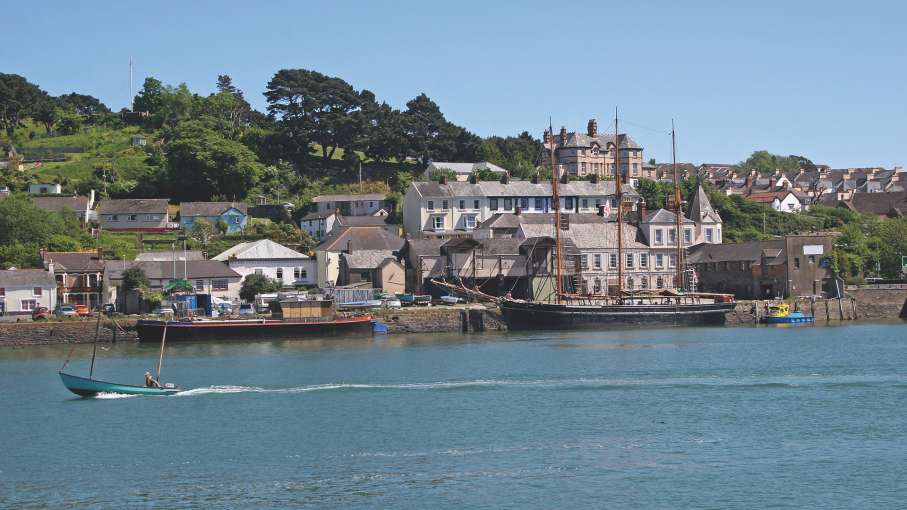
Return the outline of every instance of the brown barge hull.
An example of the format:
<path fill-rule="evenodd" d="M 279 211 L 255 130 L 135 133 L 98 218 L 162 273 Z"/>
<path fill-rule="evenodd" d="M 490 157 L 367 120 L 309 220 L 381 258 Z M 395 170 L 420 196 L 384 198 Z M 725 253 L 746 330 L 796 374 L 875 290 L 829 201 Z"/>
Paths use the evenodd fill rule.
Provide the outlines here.
<path fill-rule="evenodd" d="M 319 321 L 249 320 L 215 321 L 194 321 L 190 322 L 176 321 L 141 320 L 136 325 L 139 342 L 147 342 L 160 343 L 166 326 L 166 342 L 235 340 L 246 341 L 281 339 L 300 339 L 324 337 L 357 336 L 371 336 L 372 332 L 371 316 L 362 316 Z"/>

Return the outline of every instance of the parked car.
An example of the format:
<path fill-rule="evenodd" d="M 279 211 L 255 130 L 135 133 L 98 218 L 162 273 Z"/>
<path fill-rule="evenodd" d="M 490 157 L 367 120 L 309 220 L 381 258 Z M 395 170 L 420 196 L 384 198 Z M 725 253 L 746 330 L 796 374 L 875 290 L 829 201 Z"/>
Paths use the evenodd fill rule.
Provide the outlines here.
<path fill-rule="evenodd" d="M 52 314 L 48 308 L 43 306 L 39 306 L 33 310 L 32 317 L 33 320 L 46 320 L 50 318 Z"/>
<path fill-rule="evenodd" d="M 172 317 L 173 312 L 172 308 L 168 307 L 159 307 L 161 306 L 157 307 L 152 310 L 152 314 L 160 316 L 167 315 L 171 315 Z"/>
<path fill-rule="evenodd" d="M 110 316 L 114 313 L 116 312 L 116 308 L 114 304 L 110 303 L 106 303 L 108 304 L 101 305 L 100 309 L 105 315 Z"/>
<path fill-rule="evenodd" d="M 77 304 L 74 307 L 76 314 L 80 317 L 86 317 L 90 314 L 90 310 L 88 306 L 86 305 Z"/>
<path fill-rule="evenodd" d="M 74 306 L 69 304 L 64 304 L 58 306 L 55 311 L 55 315 L 59 317 L 71 317 L 78 316 Z"/>
<path fill-rule="evenodd" d="M 238 312 L 240 316 L 255 317 L 256 313 L 252 305 L 250 304 L 241 304 L 239 308 L 239 312 Z"/>

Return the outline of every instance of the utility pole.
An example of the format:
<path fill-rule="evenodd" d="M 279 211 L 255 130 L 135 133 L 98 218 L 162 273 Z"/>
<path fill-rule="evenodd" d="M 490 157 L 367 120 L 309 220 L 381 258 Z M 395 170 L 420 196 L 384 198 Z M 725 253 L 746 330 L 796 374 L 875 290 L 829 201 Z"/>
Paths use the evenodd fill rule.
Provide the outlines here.
<path fill-rule="evenodd" d="M 129 75 L 130 107 L 130 111 L 133 112 L 134 110 L 134 100 L 133 77 L 133 59 L 130 55 L 129 64 Z"/>

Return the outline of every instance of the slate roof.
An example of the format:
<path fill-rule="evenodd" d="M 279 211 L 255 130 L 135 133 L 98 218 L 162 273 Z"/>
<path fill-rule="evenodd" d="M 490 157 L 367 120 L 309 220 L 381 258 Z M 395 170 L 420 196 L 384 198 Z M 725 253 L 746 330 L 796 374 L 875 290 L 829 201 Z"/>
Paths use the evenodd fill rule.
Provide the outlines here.
<path fill-rule="evenodd" d="M 386 216 L 340 216 L 338 219 L 338 223 L 342 226 L 386 226 L 388 217 Z"/>
<path fill-rule="evenodd" d="M 100 202 L 99 207 L 99 212 L 103 214 L 116 214 L 141 213 L 168 214 L 169 199 L 108 199 Z"/>
<path fill-rule="evenodd" d="M 690 199 L 690 207 L 686 216 L 696 222 L 702 222 L 706 221 L 721 222 L 722 220 L 712 206 L 708 197 L 701 184 L 698 184 Z"/>
<path fill-rule="evenodd" d="M 14 270 L 0 270 L 0 287 L 29 286 L 51 287 L 55 288 L 57 284 L 53 274 L 42 269 L 16 269 Z"/>
<path fill-rule="evenodd" d="M 211 260 L 191 260 L 185 263 L 189 279 L 208 278 L 239 278 L 242 276 L 223 262 Z M 173 279 L 173 263 L 169 261 L 137 261 L 127 263 L 125 268 L 140 267 L 149 279 Z M 122 274 L 124 270 L 124 265 L 122 261 L 106 261 L 105 266 L 108 280 L 122 280 Z M 183 278 L 184 270 L 184 263 L 176 263 L 176 278 Z"/>
<path fill-rule="evenodd" d="M 239 202 L 184 202 L 180 204 L 180 217 L 193 217 L 202 216 L 206 217 L 219 216 L 232 208 L 237 210 L 246 216 L 247 212 L 247 204 Z"/>
<path fill-rule="evenodd" d="M 321 211 L 311 212 L 302 217 L 300 221 L 307 221 L 325 219 L 337 213 L 333 210 L 328 211 Z"/>
<path fill-rule="evenodd" d="M 591 147 L 593 142 L 597 143 L 600 147 L 605 148 L 609 143 L 614 144 L 615 138 L 615 134 L 599 134 L 596 136 L 591 136 L 585 133 L 577 132 L 569 132 L 567 135 L 567 142 L 559 147 Z M 626 134 L 622 132 L 619 136 L 619 147 L 622 149 L 630 148 L 631 149 L 642 149 L 642 147 Z M 555 139 L 559 141 L 559 136 L 555 134 Z"/>
<path fill-rule="evenodd" d="M 861 213 L 869 213 L 879 215 L 898 215 L 903 216 L 907 215 L 907 192 L 902 191 L 900 192 L 870 193 L 854 193 L 851 199 L 844 203 L 850 208 Z"/>
<path fill-rule="evenodd" d="M 517 228 L 523 224 L 546 224 L 550 225 L 554 223 L 554 213 L 533 213 L 516 215 L 511 213 L 498 213 L 493 215 L 477 226 L 477 229 L 488 228 L 500 229 L 505 228 Z M 594 213 L 561 213 L 562 217 L 568 217 L 569 224 L 590 223 L 603 223 L 606 219 Z"/>
<path fill-rule="evenodd" d="M 55 273 L 61 270 L 71 272 L 99 272 L 104 270 L 104 261 L 98 257 L 98 253 L 95 250 L 90 252 L 42 252 L 42 259 L 43 263 L 54 262 Z"/>
<path fill-rule="evenodd" d="M 676 217 L 674 213 L 662 208 L 648 213 L 643 223 L 665 223 L 676 224 Z M 683 219 L 683 223 L 694 223 L 692 219 L 684 217 Z"/>
<path fill-rule="evenodd" d="M 471 174 L 479 170 L 488 170 L 499 173 L 506 173 L 505 169 L 486 161 L 471 163 L 473 162 L 436 162 L 432 161 L 431 166 L 440 169 L 446 169 L 451 170 L 458 174 Z"/>
<path fill-rule="evenodd" d="M 173 262 L 174 258 L 178 261 L 187 260 L 204 260 L 204 255 L 202 251 L 194 251 L 190 250 L 185 252 L 179 250 L 175 251 L 160 251 L 139 253 L 136 257 L 134 261 L 168 261 Z"/>
<path fill-rule="evenodd" d="M 435 181 L 415 182 L 411 184 L 419 194 L 426 197 L 547 197 L 552 195 L 550 182 L 541 182 L 537 184 L 527 180 L 512 180 L 506 184 L 496 181 L 480 181 L 476 183 L 453 181 L 443 184 Z M 583 196 L 609 196 L 615 194 L 615 181 L 601 181 L 594 183 L 587 181 L 570 181 L 559 185 L 559 192 L 562 197 Z M 631 196 L 639 195 L 631 188 L 627 187 L 624 191 L 624 195 Z"/>
<path fill-rule="evenodd" d="M 349 269 L 377 269 L 387 258 L 396 259 L 392 250 L 355 250 L 351 253 L 343 253 L 342 256 L 346 265 Z"/>
<path fill-rule="evenodd" d="M 353 251 L 360 250 L 387 250 L 396 251 L 401 249 L 404 243 L 403 239 L 381 227 L 346 226 L 335 229 L 322 244 L 317 247 L 315 251 L 342 251 L 352 246 Z"/>
<path fill-rule="evenodd" d="M 232 259 L 243 260 L 287 260 L 308 259 L 310 257 L 268 239 L 263 239 L 257 241 L 241 243 L 230 248 L 212 258 L 212 260 L 221 261 L 228 261 Z"/>
<path fill-rule="evenodd" d="M 689 247 L 688 262 L 693 263 L 747 261 L 754 262 L 761 262 L 763 253 L 771 259 L 767 261 L 769 265 L 779 264 L 786 261 L 785 242 L 782 238 L 776 240 L 754 241 L 738 243 L 713 244 L 704 243 Z"/>
<path fill-rule="evenodd" d="M 44 210 L 56 212 L 61 212 L 65 210 L 71 210 L 75 212 L 83 212 L 88 209 L 89 201 L 89 197 L 77 196 L 43 196 L 41 197 L 33 197 L 32 202 L 35 207 Z"/>
<path fill-rule="evenodd" d="M 386 194 L 382 193 L 370 193 L 368 194 L 336 194 L 320 195 L 313 198 L 313 202 L 317 203 L 324 202 L 337 202 L 360 201 L 381 201 L 386 199 Z"/>
<path fill-rule="evenodd" d="M 569 230 L 561 231 L 561 239 L 571 241 L 580 250 L 592 249 L 617 249 L 617 222 L 599 222 L 597 223 L 571 223 Z M 640 233 L 636 226 L 624 222 L 623 227 L 623 247 L 627 249 L 643 249 L 648 247 L 640 239 Z M 547 224 L 522 224 L 520 228 L 524 238 L 539 237 L 551 237 L 555 235 L 553 225 Z"/>

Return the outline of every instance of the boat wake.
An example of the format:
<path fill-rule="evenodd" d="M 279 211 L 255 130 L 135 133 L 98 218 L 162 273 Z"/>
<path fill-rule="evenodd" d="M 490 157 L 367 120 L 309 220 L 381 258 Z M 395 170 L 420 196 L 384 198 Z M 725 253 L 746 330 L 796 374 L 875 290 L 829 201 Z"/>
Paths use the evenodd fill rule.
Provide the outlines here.
<path fill-rule="evenodd" d="M 770 377 L 724 377 L 712 376 L 669 378 L 613 379 L 607 378 L 577 378 L 522 380 L 510 379 L 482 379 L 462 381 L 449 381 L 389 384 L 343 383 L 311 385 L 287 388 L 268 388 L 249 386 L 209 386 L 178 392 L 176 396 L 194 396 L 216 394 L 258 393 L 271 394 L 291 394 L 330 391 L 430 391 L 500 389 L 514 387 L 560 390 L 610 390 L 631 389 L 637 387 L 693 387 L 739 389 L 777 389 L 811 387 L 843 388 L 907 386 L 907 378 L 899 376 L 821 376 L 817 374 L 793 375 Z"/>
<path fill-rule="evenodd" d="M 100 392 L 92 398 L 97 399 L 104 399 L 102 400 L 111 399 L 117 399 L 130 398 L 139 396 L 140 395 L 130 394 L 112 393 L 104 392 Z"/>

